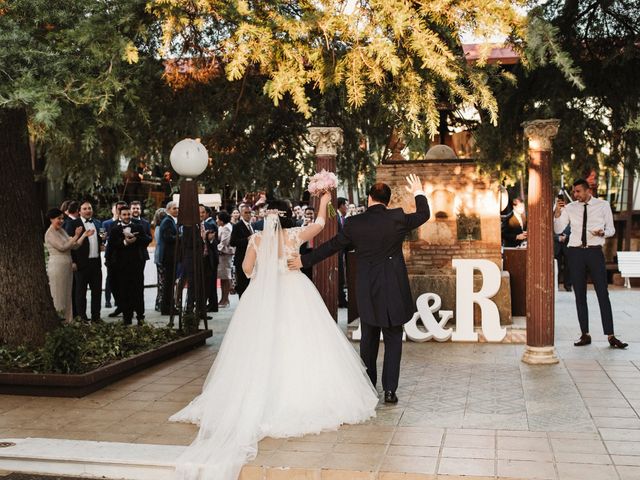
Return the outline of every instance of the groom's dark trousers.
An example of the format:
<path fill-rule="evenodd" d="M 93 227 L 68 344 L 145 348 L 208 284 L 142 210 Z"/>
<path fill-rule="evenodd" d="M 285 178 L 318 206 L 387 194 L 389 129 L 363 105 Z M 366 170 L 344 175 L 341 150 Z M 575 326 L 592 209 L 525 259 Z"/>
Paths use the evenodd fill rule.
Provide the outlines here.
<path fill-rule="evenodd" d="M 362 334 L 360 344 L 360 355 L 367 369 L 367 373 L 373 385 L 377 385 L 377 360 L 380 341 L 380 334 L 382 330 L 385 350 L 382 377 L 382 383 L 384 391 L 390 391 L 395 392 L 398 386 L 402 349 L 403 326 L 378 327 L 362 322 L 361 327 Z"/>
<path fill-rule="evenodd" d="M 376 361 L 379 347 L 380 332 L 382 331 L 385 345 L 385 353 L 382 380 L 384 390 L 394 392 L 398 385 L 402 345 L 403 324 L 411 319 L 415 310 L 402 249 L 403 242 L 407 234 L 427 221 L 430 215 L 427 199 L 422 193 L 415 196 L 416 212 L 407 214 L 400 208 L 388 209 L 382 204 L 371 205 L 365 213 L 347 218 L 342 230 L 333 238 L 301 257 L 302 268 L 308 268 L 331 255 L 348 248 L 355 249 L 357 266 L 356 295 L 362 328 L 361 355 L 373 385 L 377 383 Z"/>

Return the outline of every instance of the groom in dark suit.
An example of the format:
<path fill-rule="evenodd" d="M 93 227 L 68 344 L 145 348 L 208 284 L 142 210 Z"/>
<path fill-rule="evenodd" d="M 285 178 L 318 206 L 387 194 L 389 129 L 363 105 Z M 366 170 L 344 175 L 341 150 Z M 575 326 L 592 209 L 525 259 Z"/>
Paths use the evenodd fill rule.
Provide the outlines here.
<path fill-rule="evenodd" d="M 401 208 L 387 209 L 391 196 L 391 188 L 383 183 L 377 183 L 370 188 L 368 199 L 368 209 L 365 213 L 347 218 L 342 231 L 329 241 L 314 249 L 311 253 L 289 260 L 289 267 L 293 269 L 307 268 L 338 252 L 351 248 L 356 250 L 357 272 L 356 294 L 362 330 L 360 346 L 360 355 L 367 368 L 367 372 L 374 386 L 378 383 L 376 366 L 381 330 L 383 335 L 385 347 L 382 380 L 386 403 L 398 403 L 396 392 L 398 385 L 402 347 L 403 325 L 411 319 L 415 310 L 410 289 L 407 271 L 402 252 L 402 244 L 407 234 L 427 221 L 430 216 L 429 206 L 418 176 L 407 177 L 408 185 L 407 190 L 415 196 L 416 213 L 406 214 Z"/>

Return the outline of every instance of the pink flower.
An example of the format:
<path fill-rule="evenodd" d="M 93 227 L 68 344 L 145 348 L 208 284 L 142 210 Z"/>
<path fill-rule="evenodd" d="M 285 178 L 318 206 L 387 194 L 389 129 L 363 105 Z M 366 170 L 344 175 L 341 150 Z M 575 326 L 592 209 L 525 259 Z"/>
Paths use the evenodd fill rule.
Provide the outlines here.
<path fill-rule="evenodd" d="M 312 196 L 318 196 L 327 191 L 329 191 L 337 188 L 338 182 L 337 176 L 333 172 L 329 172 L 324 169 L 312 176 L 309 183 L 308 190 Z"/>

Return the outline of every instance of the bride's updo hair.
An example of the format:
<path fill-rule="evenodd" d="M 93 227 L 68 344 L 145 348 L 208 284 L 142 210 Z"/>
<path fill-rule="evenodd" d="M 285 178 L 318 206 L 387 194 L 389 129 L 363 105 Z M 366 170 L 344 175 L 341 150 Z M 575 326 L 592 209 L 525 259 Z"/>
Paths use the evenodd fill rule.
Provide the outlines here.
<path fill-rule="evenodd" d="M 279 216 L 281 228 L 292 228 L 296 226 L 296 223 L 293 217 L 290 201 L 279 199 L 268 200 L 268 205 L 267 207 L 269 210 L 276 209 L 280 212 Z"/>

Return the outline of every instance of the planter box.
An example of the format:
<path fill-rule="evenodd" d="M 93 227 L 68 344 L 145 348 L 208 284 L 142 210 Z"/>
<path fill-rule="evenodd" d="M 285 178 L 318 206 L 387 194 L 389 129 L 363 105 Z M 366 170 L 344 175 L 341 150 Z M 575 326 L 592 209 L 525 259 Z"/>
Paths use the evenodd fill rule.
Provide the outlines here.
<path fill-rule="evenodd" d="M 194 348 L 205 344 L 207 338 L 212 336 L 212 330 L 201 330 L 194 334 L 171 342 L 156 349 L 133 356 L 99 368 L 83 374 L 46 374 L 24 373 L 0 373 L 0 394 L 69 397 L 83 397 L 127 376 L 185 352 Z"/>

